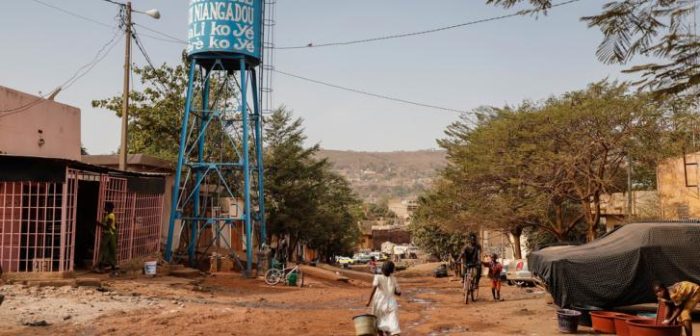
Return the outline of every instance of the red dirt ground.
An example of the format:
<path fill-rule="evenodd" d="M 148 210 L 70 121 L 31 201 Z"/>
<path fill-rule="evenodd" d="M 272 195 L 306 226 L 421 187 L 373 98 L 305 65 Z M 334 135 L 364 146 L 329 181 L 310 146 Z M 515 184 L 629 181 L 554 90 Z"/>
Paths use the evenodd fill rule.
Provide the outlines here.
<path fill-rule="evenodd" d="M 211 335 L 354 335 L 352 317 L 366 312 L 365 304 L 370 291 L 368 284 L 355 282 L 351 284 L 316 280 L 306 277 L 304 288 L 269 286 L 259 279 L 243 279 L 237 274 L 219 274 L 196 280 L 160 277 L 154 279 L 114 280 L 107 283 L 108 292 L 104 293 L 89 289 L 68 293 L 60 291 L 42 290 L 38 294 L 30 289 L 16 285 L 2 287 L 7 299 L 0 309 L 0 334 L 5 335 Z M 490 302 L 490 291 L 484 280 L 480 289 L 481 301 L 464 305 L 459 282 L 446 278 L 438 279 L 412 274 L 410 277 L 398 277 L 404 293 L 400 300 L 400 316 L 403 335 L 558 335 L 554 306 L 545 304 L 544 293 L 536 289 L 526 289 L 503 286 L 504 302 Z M 28 320 L 47 320 L 50 325 L 45 327 L 25 327 L 20 322 Z M 50 306 L 52 300 L 61 302 L 61 306 Z M 69 310 L 72 315 L 66 320 L 63 312 Z M 582 333 L 593 334 L 586 328 L 582 328 Z"/>

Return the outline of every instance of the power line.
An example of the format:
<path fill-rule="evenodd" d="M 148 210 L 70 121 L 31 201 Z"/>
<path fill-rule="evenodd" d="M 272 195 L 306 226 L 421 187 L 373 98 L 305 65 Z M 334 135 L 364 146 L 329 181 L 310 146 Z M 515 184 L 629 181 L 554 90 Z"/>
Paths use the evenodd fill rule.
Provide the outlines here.
<path fill-rule="evenodd" d="M 99 25 L 105 27 L 111 28 L 114 27 L 105 23 L 82 15 L 47 3 L 39 0 L 30 0 L 42 5 L 59 11 L 71 16 L 79 18 Z M 162 41 L 166 42 L 182 44 L 187 44 L 187 42 L 183 40 L 179 40 L 175 41 L 163 39 L 159 37 L 147 34 L 140 34 L 143 36 Z M 123 6 L 124 4 L 119 3 L 114 1 L 107 0 L 103 0 L 103 1 Z M 157 32 L 162 35 L 163 33 Z"/>
<path fill-rule="evenodd" d="M 162 36 L 168 38 L 166 39 L 156 38 L 156 39 L 167 42 L 183 44 L 188 44 L 188 42 L 183 39 L 164 33 L 154 29 L 148 27 L 138 23 L 134 23 L 135 25 L 140 27 L 144 29 Z"/>
<path fill-rule="evenodd" d="M 115 1 L 109 0 L 103 0 L 103 1 L 113 4 L 122 6 L 126 6 L 125 5 L 124 3 L 120 3 Z"/>
<path fill-rule="evenodd" d="M 417 36 L 434 33 L 482 23 L 496 21 L 540 12 L 544 9 L 535 8 L 519 11 L 514 13 L 472 21 L 420 31 L 381 36 L 362 39 L 336 42 L 332 42 L 317 44 L 310 43 L 305 45 L 274 47 L 272 49 L 287 50 L 316 48 L 336 46 L 342 46 L 366 43 L 403 38 Z M 164 37 L 164 38 L 147 34 L 140 35 L 164 42 L 187 45 L 188 41 L 142 25 L 136 24 L 149 31 Z M 43 5 L 60 11 L 65 13 L 103 26 L 111 27 L 104 23 L 38 0 L 31 0 Z M 582 0 L 568 0 L 563 2 L 551 5 L 548 9 L 554 8 L 567 5 L 581 1 Z M 110 0 L 103 0 L 103 1 L 119 5 L 123 4 Z"/>
<path fill-rule="evenodd" d="M 332 42 L 317 44 L 310 43 L 306 45 L 288 46 L 276 47 L 275 49 L 285 50 L 296 49 L 301 49 L 316 48 L 336 46 L 342 46 L 380 41 L 403 38 L 434 33 L 477 24 L 506 19 L 510 18 L 539 12 L 542 9 L 528 9 L 509 14 L 488 18 L 471 21 L 463 23 L 446 26 L 420 31 L 381 36 L 362 39 L 337 42 Z M 580 1 L 582 0 L 569 0 L 557 4 L 553 4 L 550 8 L 559 7 Z"/>
<path fill-rule="evenodd" d="M 403 99 L 357 89 L 346 87 L 330 83 L 312 79 L 278 70 L 271 70 L 280 74 L 309 82 L 334 88 L 346 91 L 392 101 L 401 103 L 414 105 L 434 109 L 452 112 L 463 113 L 467 115 L 468 111 L 434 105 Z"/>
<path fill-rule="evenodd" d="M 153 70 L 155 75 L 158 77 L 159 81 L 156 81 L 156 83 L 160 84 L 164 93 L 169 91 L 165 85 L 166 81 L 162 76 L 158 70 L 155 66 L 146 50 L 144 45 L 140 38 L 135 29 L 131 31 L 136 44 L 141 53 L 144 57 L 147 62 Z"/>
<path fill-rule="evenodd" d="M 100 21 L 87 17 L 71 11 L 66 10 L 57 6 L 55 6 L 39 0 L 31 0 L 34 2 L 42 5 L 59 11 L 71 16 L 79 18 L 99 25 L 104 27 L 113 28 L 112 26 L 104 23 Z"/>
<path fill-rule="evenodd" d="M 61 84 L 64 90 L 69 88 L 71 86 L 81 78 L 87 74 L 108 55 L 111 51 L 118 43 L 121 39 L 120 31 L 117 31 L 113 36 L 109 42 L 108 42 L 99 49 L 92 61 L 79 68 L 71 78 Z M 88 69 L 79 75 L 80 71 L 87 68 Z"/>
<path fill-rule="evenodd" d="M 107 43 L 100 48 L 92 60 L 79 68 L 65 81 L 58 86 L 53 92 L 57 90 L 66 90 L 87 74 L 92 71 L 93 68 L 103 60 L 118 43 L 121 40 L 120 35 L 117 31 Z M 32 107 L 46 102 L 45 95 L 41 95 L 32 101 L 24 105 L 6 110 L 0 111 L 0 118 L 6 117 L 12 115 L 25 111 Z"/>

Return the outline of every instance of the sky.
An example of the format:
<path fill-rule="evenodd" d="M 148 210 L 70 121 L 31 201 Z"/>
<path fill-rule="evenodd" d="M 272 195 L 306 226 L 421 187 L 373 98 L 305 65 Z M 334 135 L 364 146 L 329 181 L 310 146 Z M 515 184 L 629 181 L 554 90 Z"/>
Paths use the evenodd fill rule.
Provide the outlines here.
<path fill-rule="evenodd" d="M 602 37 L 598 29 L 590 29 L 578 18 L 598 13 L 606 0 L 582 0 L 550 10 L 548 15 L 518 17 L 473 25 L 427 35 L 346 46 L 275 51 L 274 65 L 278 70 L 355 89 L 467 112 L 483 105 L 499 106 L 517 104 L 524 100 L 539 100 L 568 91 L 585 88 L 586 84 L 607 78 L 611 80 L 630 80 L 620 72 L 622 67 L 603 64 L 596 59 L 595 50 Z M 24 0 L 0 2 L 0 44 L 2 51 L 0 66 L 0 85 L 34 94 L 48 93 L 93 59 L 98 50 L 114 37 L 118 7 L 103 0 Z M 430 149 L 437 148 L 436 139 L 442 137 L 445 127 L 458 119 L 459 113 L 410 105 L 352 93 L 276 74 L 273 83 L 275 105 L 284 105 L 303 120 L 308 144 L 320 143 L 323 148 L 362 151 L 384 151 Z M 277 0 L 276 11 L 275 44 L 279 46 L 315 44 L 350 40 L 424 30 L 507 14 L 514 11 L 485 5 L 485 0 Z M 119 145 L 120 121 L 112 112 L 91 107 L 91 100 L 121 95 L 124 49 L 122 40 L 88 73 L 58 95 L 56 101 L 79 107 L 82 112 L 82 142 L 90 154 L 116 153 Z M 186 40 L 188 0 L 133 0 L 133 7 L 138 10 L 159 9 L 161 20 L 134 13 L 133 22 Z M 140 28 L 143 42 L 154 63 L 176 64 L 185 46 L 144 36 L 152 33 Z M 85 20 L 43 5 L 38 1 L 90 18 Z M 135 64 L 144 65 L 145 60 L 135 48 L 133 54 Z"/>

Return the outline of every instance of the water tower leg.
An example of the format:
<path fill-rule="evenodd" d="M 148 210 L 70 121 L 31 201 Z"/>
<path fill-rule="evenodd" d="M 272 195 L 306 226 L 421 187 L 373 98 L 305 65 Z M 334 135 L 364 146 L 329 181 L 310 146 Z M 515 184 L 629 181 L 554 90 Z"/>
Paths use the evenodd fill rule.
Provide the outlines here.
<path fill-rule="evenodd" d="M 251 215 L 250 192 L 250 177 L 249 154 L 249 115 L 247 101 L 247 94 L 248 84 L 247 79 L 248 73 L 247 73 L 245 60 L 242 57 L 239 62 L 240 66 L 241 82 L 241 103 L 240 107 L 241 111 L 243 127 L 242 148 L 243 155 L 244 181 L 244 214 L 246 241 L 246 271 L 249 277 L 252 273 L 253 250 L 252 237 Z"/>
<path fill-rule="evenodd" d="M 165 258 L 168 262 L 172 261 L 173 245 L 173 238 L 175 227 L 175 220 L 181 217 L 177 207 L 180 194 L 180 188 L 182 169 L 184 158 L 184 149 L 186 145 L 187 131 L 192 100 L 196 62 L 192 61 L 190 65 L 189 76 L 185 108 L 180 136 L 180 149 L 178 154 L 178 158 L 173 188 L 171 204 L 171 209 L 168 228 L 168 233 L 165 250 Z"/>

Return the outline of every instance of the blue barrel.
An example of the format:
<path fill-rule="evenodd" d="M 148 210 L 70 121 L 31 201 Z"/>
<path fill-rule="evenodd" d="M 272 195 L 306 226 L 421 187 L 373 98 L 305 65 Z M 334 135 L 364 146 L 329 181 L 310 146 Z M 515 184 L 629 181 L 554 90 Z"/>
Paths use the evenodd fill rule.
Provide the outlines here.
<path fill-rule="evenodd" d="M 188 44 L 187 53 L 190 58 L 197 55 L 212 56 L 243 56 L 249 64 L 258 65 L 262 54 L 262 31 L 263 11 L 262 0 L 190 0 L 189 15 Z"/>

